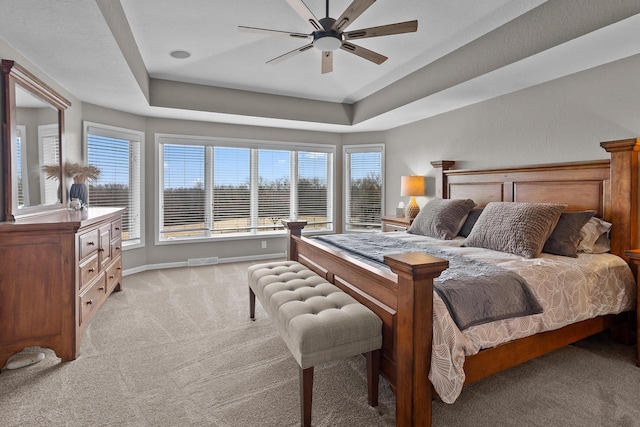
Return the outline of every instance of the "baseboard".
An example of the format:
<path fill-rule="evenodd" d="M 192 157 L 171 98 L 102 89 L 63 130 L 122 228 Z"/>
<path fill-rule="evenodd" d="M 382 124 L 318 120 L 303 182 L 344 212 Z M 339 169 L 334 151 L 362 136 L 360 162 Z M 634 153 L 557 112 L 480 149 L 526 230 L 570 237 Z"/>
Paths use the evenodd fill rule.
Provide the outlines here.
<path fill-rule="evenodd" d="M 149 264 L 128 269 L 122 271 L 122 275 L 126 276 L 146 271 L 182 267 L 188 267 L 188 261 L 181 261 L 179 262 L 153 264 Z M 217 264 L 238 262 L 266 260 L 278 258 L 286 258 L 286 253 L 272 253 L 274 254 L 254 255 L 236 257 L 218 258 Z M 197 266 L 192 267 L 197 269 Z"/>

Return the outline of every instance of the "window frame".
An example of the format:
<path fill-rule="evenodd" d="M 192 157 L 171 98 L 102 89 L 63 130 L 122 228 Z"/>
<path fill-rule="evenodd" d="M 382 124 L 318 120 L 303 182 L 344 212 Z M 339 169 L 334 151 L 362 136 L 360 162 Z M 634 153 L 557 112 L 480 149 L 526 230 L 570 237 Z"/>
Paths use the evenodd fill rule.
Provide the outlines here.
<path fill-rule="evenodd" d="M 382 182 L 381 185 L 381 203 L 380 207 L 381 217 L 384 216 L 385 203 L 386 185 L 385 162 L 386 157 L 385 152 L 385 143 L 373 143 L 369 144 L 363 144 L 343 145 L 343 154 L 342 158 L 343 164 L 343 190 L 342 203 L 343 207 L 342 212 L 342 229 L 344 233 L 357 233 L 382 232 L 382 221 L 379 228 L 374 230 L 348 230 L 348 204 L 350 193 L 351 170 L 350 167 L 349 154 L 360 153 L 379 152 L 381 155 L 381 166 L 380 170 Z"/>
<path fill-rule="evenodd" d="M 203 236 L 169 239 L 161 238 L 163 191 L 162 185 L 164 170 L 162 162 L 163 144 L 184 145 L 201 145 L 205 146 L 263 150 L 282 150 L 292 152 L 310 151 L 327 153 L 329 157 L 327 168 L 327 210 L 331 217 L 329 222 L 332 229 L 320 230 L 304 230 L 305 235 L 334 233 L 336 229 L 336 159 L 337 146 L 333 144 L 319 144 L 246 139 L 160 133 L 155 133 L 154 138 L 155 165 L 154 170 L 154 190 L 156 197 L 154 213 L 154 237 L 156 245 L 195 243 L 211 241 L 220 241 L 261 239 L 284 236 L 287 232 L 285 229 L 258 233 L 253 230 L 245 233 L 211 234 Z M 257 193 L 257 176 L 251 175 L 250 191 Z M 290 175 L 291 183 L 297 175 Z M 296 209 L 292 201 L 289 208 Z M 251 206 L 252 210 L 257 210 L 257 206 Z M 296 192 L 292 189 L 292 196 Z M 291 166 L 293 170 L 293 161 Z"/>
<path fill-rule="evenodd" d="M 145 153 L 145 132 L 137 130 L 119 127 L 95 122 L 83 121 L 83 157 L 88 163 L 88 145 L 89 127 L 100 131 L 91 133 L 110 138 L 123 139 L 139 144 L 139 176 L 137 177 L 139 189 L 139 200 L 136 201 L 139 205 L 140 229 L 140 237 L 136 239 L 122 240 L 122 249 L 127 250 L 145 247 L 146 238 L 145 237 Z"/>

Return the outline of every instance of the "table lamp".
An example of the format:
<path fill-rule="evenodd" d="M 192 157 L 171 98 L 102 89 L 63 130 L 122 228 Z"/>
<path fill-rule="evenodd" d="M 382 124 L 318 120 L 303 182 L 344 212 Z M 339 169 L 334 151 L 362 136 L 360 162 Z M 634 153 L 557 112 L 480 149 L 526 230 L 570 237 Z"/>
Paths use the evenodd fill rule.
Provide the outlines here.
<path fill-rule="evenodd" d="M 424 180 L 424 176 L 401 176 L 401 196 L 410 196 L 410 201 L 405 210 L 405 216 L 408 218 L 415 218 L 418 213 L 419 213 L 420 209 L 415 199 L 415 196 L 424 196 L 425 192 Z"/>

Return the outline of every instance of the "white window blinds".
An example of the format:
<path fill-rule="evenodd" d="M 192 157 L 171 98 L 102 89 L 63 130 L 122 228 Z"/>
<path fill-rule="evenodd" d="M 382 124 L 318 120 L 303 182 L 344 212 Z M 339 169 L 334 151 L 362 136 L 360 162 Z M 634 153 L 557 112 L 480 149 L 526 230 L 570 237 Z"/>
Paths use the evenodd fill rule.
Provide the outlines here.
<path fill-rule="evenodd" d="M 15 149 L 11 151 L 16 154 L 16 158 L 11 160 L 16 164 L 16 174 L 13 178 L 18 184 L 18 206 L 25 206 L 25 200 L 29 204 L 29 186 L 27 162 L 26 137 L 26 127 L 22 125 L 17 125 L 17 133 L 15 143 Z"/>
<path fill-rule="evenodd" d="M 161 234 L 165 237 L 189 237 L 201 235 L 207 230 L 205 222 L 205 148 L 201 146 L 180 145 L 166 144 L 164 148 L 163 194 Z"/>
<path fill-rule="evenodd" d="M 344 147 L 345 200 L 345 231 L 379 230 L 381 226 L 381 219 L 383 204 L 383 177 L 384 147 L 380 145 L 366 145 L 362 146 L 352 146 Z"/>
<path fill-rule="evenodd" d="M 96 124 L 85 125 L 87 160 L 88 164 L 95 166 L 100 170 L 100 176 L 96 182 L 89 182 L 89 196 L 88 205 L 93 206 L 119 207 L 126 208 L 123 217 L 122 236 L 123 242 L 137 243 L 141 240 L 142 224 L 142 195 L 141 146 L 144 136 L 141 132 L 104 126 Z"/>
<path fill-rule="evenodd" d="M 298 157 L 297 182 L 297 203 L 295 215 L 297 218 L 308 221 L 307 229 L 325 229 L 327 225 L 333 223 L 333 197 L 332 166 L 329 153 L 323 153 L 304 151 L 297 152 Z"/>
<path fill-rule="evenodd" d="M 225 147 L 215 147 L 213 159 L 213 204 L 211 209 L 213 220 L 212 230 L 214 234 L 223 234 L 247 232 L 251 229 L 251 150 L 245 148 Z"/>
<path fill-rule="evenodd" d="M 305 151 L 277 148 L 258 148 L 255 142 L 227 144 L 217 140 L 204 141 L 200 138 L 176 137 L 167 135 L 158 137 L 159 145 L 159 165 L 162 179 L 160 240 L 165 240 L 273 233 L 284 230 L 280 220 L 295 217 L 308 220 L 312 229 L 329 230 L 333 229 L 333 192 L 332 187 L 333 147 L 325 148 L 326 152 Z"/>
<path fill-rule="evenodd" d="M 256 229 L 262 231 L 284 229 L 280 220 L 292 217 L 291 200 L 291 157 L 294 152 L 281 150 L 257 150 L 258 168 L 257 172 L 258 180 L 258 223 Z"/>
<path fill-rule="evenodd" d="M 52 125 L 42 125 L 38 126 L 39 155 L 40 155 L 41 164 L 52 165 L 59 164 L 60 160 L 59 145 L 59 141 L 58 124 Z M 41 199 L 44 204 L 51 204 L 60 201 L 60 198 L 58 186 L 59 184 L 57 180 L 46 179 L 41 181 Z"/>

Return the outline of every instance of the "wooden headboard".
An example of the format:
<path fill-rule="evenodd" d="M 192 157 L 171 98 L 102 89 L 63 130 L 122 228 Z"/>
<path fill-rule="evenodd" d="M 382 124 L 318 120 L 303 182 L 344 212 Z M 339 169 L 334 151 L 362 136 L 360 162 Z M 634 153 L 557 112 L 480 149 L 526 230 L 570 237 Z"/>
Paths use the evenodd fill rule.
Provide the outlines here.
<path fill-rule="evenodd" d="M 558 203 L 566 204 L 569 211 L 596 210 L 596 216 L 613 223 L 611 234 L 611 252 L 626 259 L 624 254 L 625 250 L 638 248 L 638 209 L 637 205 L 638 183 L 638 151 L 640 151 L 640 139 L 627 139 L 627 140 L 604 142 L 600 145 L 611 154 L 611 160 L 603 160 L 478 170 L 451 170 L 454 161 L 442 161 L 432 162 L 432 166 L 439 170 L 436 179 L 436 196 L 443 198 L 471 198 L 481 207 L 493 201 L 535 202 Z"/>

